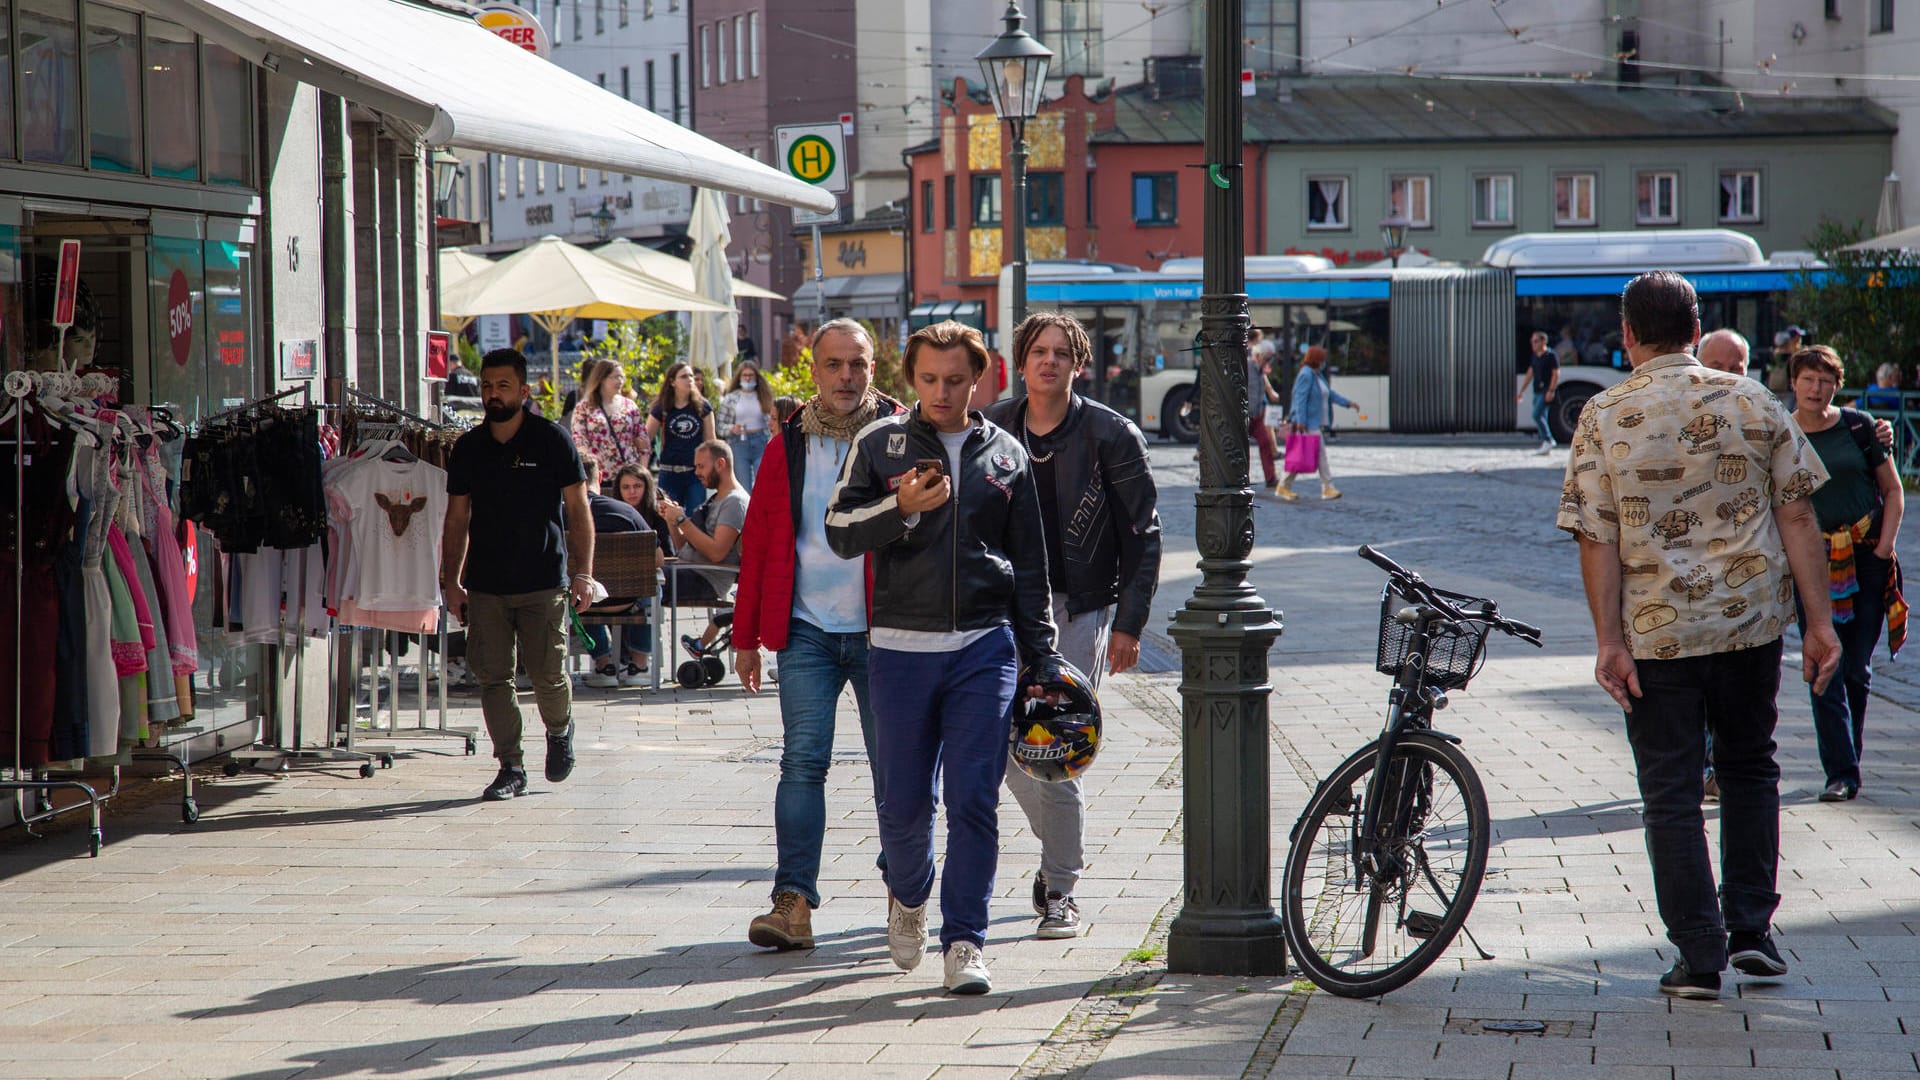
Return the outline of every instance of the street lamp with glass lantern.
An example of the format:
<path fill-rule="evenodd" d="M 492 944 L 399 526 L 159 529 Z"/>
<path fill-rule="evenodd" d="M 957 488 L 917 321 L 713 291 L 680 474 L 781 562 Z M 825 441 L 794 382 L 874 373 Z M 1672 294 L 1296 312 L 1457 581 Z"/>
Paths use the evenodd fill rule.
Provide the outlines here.
<path fill-rule="evenodd" d="M 611 230 L 616 221 L 616 216 L 604 202 L 588 218 L 592 223 L 595 235 L 598 240 L 605 242 L 610 238 Z"/>
<path fill-rule="evenodd" d="M 1379 224 L 1384 244 L 1391 260 L 1392 267 L 1397 269 L 1399 257 L 1405 252 L 1406 233 L 1410 225 L 1410 219 L 1402 212 L 1397 210 L 1381 220 Z"/>
<path fill-rule="evenodd" d="M 459 176 L 463 163 L 452 151 L 443 148 L 432 151 L 432 162 L 436 211 L 439 216 L 448 216 L 453 189 Z"/>
<path fill-rule="evenodd" d="M 1008 125 L 1011 133 L 1012 195 L 1011 256 L 1012 276 L 1011 319 L 1016 327 L 1026 316 L 1026 280 L 1027 146 L 1024 135 L 1026 122 L 1038 113 L 1050 61 L 1055 54 L 1023 29 L 1024 17 L 1016 2 L 1010 1 L 1004 16 L 1005 30 L 976 58 L 990 93 L 997 118 Z M 1013 327 L 1003 327 L 1000 331 L 1010 337 Z"/>

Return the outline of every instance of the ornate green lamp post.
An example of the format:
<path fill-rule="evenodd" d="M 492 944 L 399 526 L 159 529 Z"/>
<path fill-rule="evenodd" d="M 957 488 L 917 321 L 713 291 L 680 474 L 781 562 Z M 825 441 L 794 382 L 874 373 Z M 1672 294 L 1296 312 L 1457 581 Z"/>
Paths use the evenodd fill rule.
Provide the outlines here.
<path fill-rule="evenodd" d="M 998 119 L 1009 127 L 1011 138 L 1012 187 L 1010 236 L 1012 276 L 1011 319 L 1016 326 L 1025 318 L 1027 302 L 1026 287 L 1027 250 L 1025 232 L 1028 210 L 1027 160 L 1028 150 L 1024 135 L 1026 122 L 1038 113 L 1050 61 L 1054 54 L 1022 28 L 1024 17 L 1016 2 L 1010 2 L 1004 15 L 1005 29 L 988 47 L 976 55 Z M 1005 348 L 1010 350 L 1012 326 L 999 328 L 1007 336 Z"/>

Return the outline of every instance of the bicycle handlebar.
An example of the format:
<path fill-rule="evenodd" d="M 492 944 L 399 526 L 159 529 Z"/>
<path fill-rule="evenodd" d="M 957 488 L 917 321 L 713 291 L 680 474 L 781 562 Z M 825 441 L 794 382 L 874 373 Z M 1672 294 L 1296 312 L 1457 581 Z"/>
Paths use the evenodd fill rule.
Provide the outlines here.
<path fill-rule="evenodd" d="M 1462 622 L 1473 621 L 1483 622 L 1508 634 L 1526 641 L 1537 647 L 1543 647 L 1541 629 L 1530 624 L 1500 616 L 1492 610 L 1492 603 L 1488 602 L 1488 610 L 1478 612 L 1464 611 L 1438 592 L 1418 575 L 1369 545 L 1362 545 L 1357 553 L 1360 557 L 1382 569 L 1411 592 L 1418 594 L 1419 599 L 1437 609 L 1449 619 Z"/>

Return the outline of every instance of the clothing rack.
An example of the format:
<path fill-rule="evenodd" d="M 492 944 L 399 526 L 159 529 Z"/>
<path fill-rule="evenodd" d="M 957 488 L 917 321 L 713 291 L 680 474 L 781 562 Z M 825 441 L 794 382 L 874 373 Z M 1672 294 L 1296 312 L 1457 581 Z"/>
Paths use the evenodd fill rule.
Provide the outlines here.
<path fill-rule="evenodd" d="M 67 372 L 39 373 L 16 371 L 6 374 L 3 387 L 9 402 L 7 417 L 15 424 L 14 576 L 15 596 L 13 717 L 15 729 L 13 765 L 9 779 L 0 780 L 0 789 L 14 792 L 15 819 L 33 835 L 32 826 L 83 804 L 77 802 L 64 808 L 52 805 L 51 792 L 62 789 L 80 792 L 90 813 L 90 855 L 97 858 L 103 846 L 100 803 L 118 792 L 120 775 L 118 766 L 113 768 L 113 788 L 104 795 L 83 780 L 50 778 L 42 768 L 29 777 L 23 766 L 25 721 L 21 669 L 24 658 L 22 625 L 25 606 L 24 516 L 25 472 L 25 426 L 27 400 L 39 393 L 77 399 L 100 387 L 101 375 L 81 377 Z M 29 813 L 26 800 L 28 790 L 40 793 L 34 812 Z"/>
<path fill-rule="evenodd" d="M 227 417 L 247 413 L 296 394 L 302 395 L 302 405 L 311 406 L 310 392 L 307 383 L 302 385 L 211 415 L 200 422 L 203 428 Z"/>

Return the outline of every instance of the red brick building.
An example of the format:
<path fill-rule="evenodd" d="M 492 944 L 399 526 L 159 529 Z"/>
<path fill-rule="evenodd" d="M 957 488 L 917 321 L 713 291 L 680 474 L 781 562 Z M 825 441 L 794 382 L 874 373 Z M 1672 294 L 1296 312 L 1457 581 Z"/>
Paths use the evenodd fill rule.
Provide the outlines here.
<path fill-rule="evenodd" d="M 1088 94 L 1083 78 L 1070 76 L 1060 97 L 1048 101 L 1027 127 L 1029 202 L 1027 242 L 1029 260 L 1077 259 L 1128 264 L 1152 270 L 1169 258 L 1202 255 L 1204 162 L 1201 143 L 1160 141 L 1172 134 L 1152 131 L 1153 105 L 1128 102 L 1125 128 L 1116 118 L 1117 97 L 1111 93 Z M 998 278 L 1008 252 L 1012 207 L 1010 141 L 984 93 L 970 92 L 965 79 L 957 79 L 943 104 L 938 139 L 910 149 L 910 204 L 908 238 L 913 326 L 952 316 L 987 330 L 998 347 Z M 1246 241 L 1249 254 L 1262 253 L 1261 198 L 1247 198 Z M 1262 147 L 1247 145 L 1243 173 L 1252 185 L 1261 185 Z"/>

